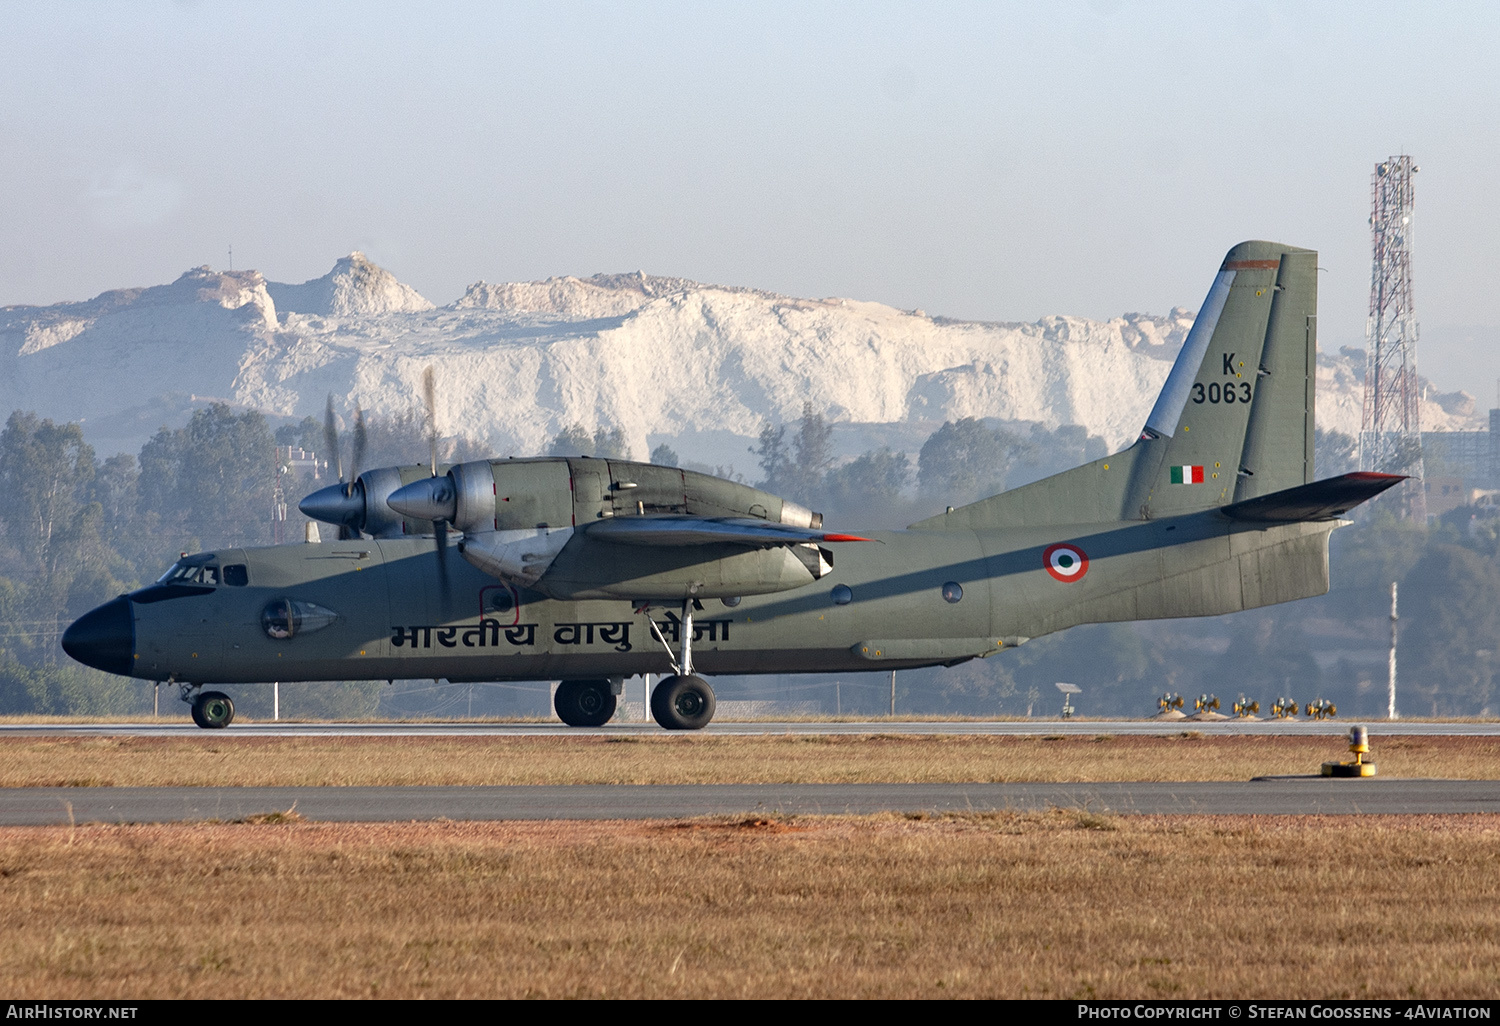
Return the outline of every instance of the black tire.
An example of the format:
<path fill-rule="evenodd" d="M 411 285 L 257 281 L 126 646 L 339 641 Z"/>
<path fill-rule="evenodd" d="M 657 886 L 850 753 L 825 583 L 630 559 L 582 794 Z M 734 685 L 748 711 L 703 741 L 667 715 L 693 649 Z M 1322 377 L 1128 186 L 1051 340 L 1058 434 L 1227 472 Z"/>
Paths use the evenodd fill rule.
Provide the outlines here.
<path fill-rule="evenodd" d="M 697 730 L 709 725 L 716 708 L 716 698 L 708 682 L 701 677 L 670 675 L 661 680 L 651 695 L 651 714 L 658 724 L 669 730 Z"/>
<path fill-rule="evenodd" d="M 614 715 L 617 707 L 617 697 L 611 693 L 609 680 L 564 680 L 558 685 L 554 697 L 554 708 L 559 718 L 567 725 L 579 727 L 597 727 L 608 723 Z"/>
<path fill-rule="evenodd" d="M 193 719 L 198 726 L 208 729 L 221 729 L 233 722 L 235 712 L 232 700 L 228 695 L 220 692 L 202 692 L 193 700 L 191 708 Z"/>

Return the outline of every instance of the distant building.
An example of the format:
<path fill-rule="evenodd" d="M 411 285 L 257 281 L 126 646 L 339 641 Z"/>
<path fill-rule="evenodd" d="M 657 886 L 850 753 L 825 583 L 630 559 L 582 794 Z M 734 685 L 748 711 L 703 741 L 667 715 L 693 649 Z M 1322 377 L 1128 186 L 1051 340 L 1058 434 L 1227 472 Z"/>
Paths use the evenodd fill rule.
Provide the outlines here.
<path fill-rule="evenodd" d="M 1500 487 L 1500 409 L 1490 410 L 1490 430 L 1422 432 L 1423 455 L 1428 478 L 1461 478 L 1469 487 L 1480 488 Z M 1432 496 L 1435 490 L 1428 488 L 1428 495 Z"/>
<path fill-rule="evenodd" d="M 1471 504 L 1470 492 L 1477 490 L 1469 488 L 1463 478 L 1452 476 L 1434 476 L 1429 474 L 1425 481 L 1427 513 L 1429 520 L 1434 520 L 1453 510 Z"/>

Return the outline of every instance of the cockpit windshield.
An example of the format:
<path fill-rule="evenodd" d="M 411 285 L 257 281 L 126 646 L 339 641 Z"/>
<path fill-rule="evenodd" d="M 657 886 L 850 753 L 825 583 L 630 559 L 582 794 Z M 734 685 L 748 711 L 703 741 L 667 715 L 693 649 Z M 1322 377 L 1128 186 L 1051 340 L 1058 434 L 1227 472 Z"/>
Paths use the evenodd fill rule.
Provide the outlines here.
<path fill-rule="evenodd" d="M 188 563 L 184 561 L 178 561 L 155 582 L 160 585 L 175 584 L 192 584 L 215 585 L 219 584 L 219 566 L 213 563 Z"/>

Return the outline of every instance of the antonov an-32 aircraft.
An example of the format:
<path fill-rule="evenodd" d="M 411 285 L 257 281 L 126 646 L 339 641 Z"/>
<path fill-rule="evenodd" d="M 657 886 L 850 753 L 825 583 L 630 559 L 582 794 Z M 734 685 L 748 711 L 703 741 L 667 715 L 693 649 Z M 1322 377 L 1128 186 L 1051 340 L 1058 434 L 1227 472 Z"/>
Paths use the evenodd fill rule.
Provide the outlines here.
<path fill-rule="evenodd" d="M 201 727 L 225 727 L 234 716 L 231 700 L 207 684 L 442 677 L 452 681 L 559 680 L 554 709 L 567 724 L 590 727 L 610 720 L 626 676 L 667 672 L 650 697 L 653 717 L 667 729 L 701 729 L 715 713 L 715 694 L 703 675 L 881 670 L 955 665 L 1077 624 L 1220 614 L 1323 594 L 1329 587 L 1327 545 L 1344 512 L 1402 480 L 1395 475 L 1356 473 L 1314 481 L 1316 252 L 1253 240 L 1229 251 L 1138 439 L 1122 452 L 893 531 L 831 532 L 819 514 L 761 490 L 677 468 L 600 458 L 507 459 L 371 470 L 307 496 L 300 509 L 339 530 L 337 541 L 208 552 L 183 557 L 154 584 L 114 599 L 71 624 L 61 644 L 74 659 L 106 671 L 177 685 Z"/>

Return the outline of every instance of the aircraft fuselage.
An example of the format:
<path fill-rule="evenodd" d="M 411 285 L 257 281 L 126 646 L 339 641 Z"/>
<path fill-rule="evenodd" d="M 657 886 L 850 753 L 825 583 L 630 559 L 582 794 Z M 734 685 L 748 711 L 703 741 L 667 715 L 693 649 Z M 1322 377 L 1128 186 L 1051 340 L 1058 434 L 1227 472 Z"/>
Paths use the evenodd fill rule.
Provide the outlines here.
<path fill-rule="evenodd" d="M 693 659 L 699 671 L 710 675 L 894 669 L 956 663 L 1079 623 L 1214 614 L 1319 594 L 1327 590 L 1326 538 L 1337 522 L 1246 525 L 1213 511 L 1149 521 L 982 531 L 911 530 L 867 533 L 874 542 L 839 546 L 833 571 L 818 581 L 789 591 L 725 601 L 705 598 L 693 615 Z M 612 677 L 668 672 L 679 643 L 681 604 L 606 600 L 560 601 L 500 582 L 448 551 L 444 590 L 431 538 L 345 541 L 217 551 L 184 559 L 205 569 L 196 581 L 152 585 L 91 613 L 113 617 L 114 647 L 96 646 L 92 665 L 145 679 L 197 683 L 404 678 L 503 681 Z"/>

